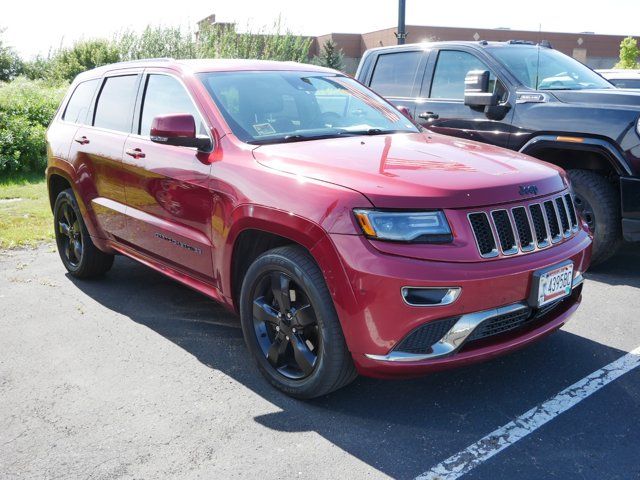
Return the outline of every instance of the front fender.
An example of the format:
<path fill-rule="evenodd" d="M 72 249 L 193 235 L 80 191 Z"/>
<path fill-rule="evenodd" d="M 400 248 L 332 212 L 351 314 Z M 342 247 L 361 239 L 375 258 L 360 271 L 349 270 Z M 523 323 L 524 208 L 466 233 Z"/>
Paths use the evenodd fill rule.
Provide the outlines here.
<path fill-rule="evenodd" d="M 232 286 L 231 282 L 232 274 L 233 248 L 238 237 L 242 232 L 250 229 L 263 231 L 286 238 L 308 250 L 320 268 L 327 286 L 332 298 L 346 339 L 351 338 L 349 317 L 356 302 L 355 295 L 337 251 L 330 237 L 325 230 L 315 223 L 303 217 L 282 210 L 251 204 L 245 204 L 237 207 L 231 214 L 231 224 L 221 255 L 223 293 L 228 298 L 232 297 Z"/>

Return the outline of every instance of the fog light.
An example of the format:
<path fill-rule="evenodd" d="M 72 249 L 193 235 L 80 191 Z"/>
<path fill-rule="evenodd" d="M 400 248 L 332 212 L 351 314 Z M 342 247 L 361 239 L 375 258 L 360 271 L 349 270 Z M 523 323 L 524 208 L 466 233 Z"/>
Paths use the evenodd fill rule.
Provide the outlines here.
<path fill-rule="evenodd" d="M 415 306 L 442 306 L 451 304 L 457 299 L 462 289 L 458 287 L 403 287 L 401 291 L 403 299 L 408 305 Z"/>

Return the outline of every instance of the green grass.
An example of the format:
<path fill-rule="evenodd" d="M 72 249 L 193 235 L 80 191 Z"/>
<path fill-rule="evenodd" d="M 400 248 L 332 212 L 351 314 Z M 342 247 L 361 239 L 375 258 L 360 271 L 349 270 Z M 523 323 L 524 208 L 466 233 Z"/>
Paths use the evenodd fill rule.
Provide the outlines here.
<path fill-rule="evenodd" d="M 45 179 L 40 175 L 23 175 L 23 176 L 0 179 L 0 249 L 6 249 L 37 245 L 42 242 L 53 240 L 53 221 L 47 191 Z"/>

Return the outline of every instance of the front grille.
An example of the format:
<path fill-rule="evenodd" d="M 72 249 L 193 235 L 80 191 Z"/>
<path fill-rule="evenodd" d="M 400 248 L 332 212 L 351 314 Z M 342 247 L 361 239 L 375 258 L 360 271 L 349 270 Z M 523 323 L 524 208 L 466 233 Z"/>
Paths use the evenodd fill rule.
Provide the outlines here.
<path fill-rule="evenodd" d="M 571 232 L 571 227 L 569 224 L 568 214 L 565 207 L 564 203 L 564 199 L 562 197 L 558 197 L 555 201 L 556 201 L 557 210 L 560 218 L 562 228 L 565 235 Z"/>
<path fill-rule="evenodd" d="M 560 228 L 558 220 L 554 206 L 552 201 L 545 201 L 544 204 L 545 211 L 549 227 L 552 242 L 558 241 L 560 234 Z"/>
<path fill-rule="evenodd" d="M 491 213 L 503 254 L 507 255 L 516 253 L 518 251 L 513 230 L 509 216 L 506 210 L 498 210 Z"/>
<path fill-rule="evenodd" d="M 552 243 L 557 243 L 564 237 L 570 237 L 572 233 L 578 230 L 577 216 L 571 195 L 568 193 L 543 202 L 517 206 L 507 209 L 494 210 L 489 213 L 484 211 L 470 213 L 468 217 L 480 254 L 484 258 L 491 258 L 501 255 L 512 255 L 520 252 L 525 253 L 548 247 Z"/>
<path fill-rule="evenodd" d="M 446 333 L 450 330 L 458 319 L 458 317 L 453 318 L 433 321 L 420 326 L 407 335 L 393 350 L 409 353 L 429 353 L 433 345 L 443 338 Z"/>
<path fill-rule="evenodd" d="M 561 299 L 544 306 L 539 309 L 533 309 L 529 307 L 524 307 L 518 310 L 487 319 L 476 328 L 467 339 L 465 343 L 505 333 L 530 324 L 540 319 L 555 310 L 566 299 Z"/>
<path fill-rule="evenodd" d="M 517 309 L 507 313 L 497 315 L 486 319 L 476 327 L 464 342 L 462 348 L 470 342 L 484 339 L 512 331 L 521 327 L 532 325 L 539 321 L 544 322 L 544 317 L 560 306 L 568 298 L 564 298 L 553 302 L 538 309 L 534 309 L 522 304 Z M 432 352 L 433 345 L 442 340 L 445 336 L 454 326 L 461 317 L 453 317 L 429 322 L 418 327 L 408 334 L 403 340 L 399 342 L 393 350 L 397 352 L 416 354 L 427 354 Z"/>
<path fill-rule="evenodd" d="M 517 207 L 512 210 L 512 213 L 522 251 L 528 251 L 534 249 L 535 247 L 533 240 L 533 234 L 529 220 L 526 211 L 525 207 Z"/>
<path fill-rule="evenodd" d="M 529 208 L 534 227 L 536 239 L 537 244 L 540 249 L 548 245 L 548 233 L 544 218 L 544 215 L 541 206 L 538 204 L 532 204 Z"/>
<path fill-rule="evenodd" d="M 469 215 L 469 220 L 474 232 L 480 254 L 484 257 L 494 256 L 497 255 L 496 244 L 491 228 L 487 215 L 483 212 L 478 213 L 473 213 Z"/>
<path fill-rule="evenodd" d="M 570 194 L 565 194 L 565 200 L 569 214 L 572 227 L 572 229 L 577 229 L 578 224 L 575 209 L 572 198 Z"/>
<path fill-rule="evenodd" d="M 519 327 L 528 321 L 531 317 L 531 309 L 527 307 L 519 310 L 494 317 L 486 320 L 477 327 L 468 338 L 467 341 L 477 340 L 491 336 L 500 334 Z"/>

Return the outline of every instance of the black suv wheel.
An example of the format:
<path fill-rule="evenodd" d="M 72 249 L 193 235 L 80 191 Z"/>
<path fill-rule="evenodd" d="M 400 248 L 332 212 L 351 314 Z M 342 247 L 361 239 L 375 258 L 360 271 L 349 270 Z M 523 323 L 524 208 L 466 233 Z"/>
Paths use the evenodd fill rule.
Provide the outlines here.
<path fill-rule="evenodd" d="M 300 247 L 288 246 L 271 250 L 258 257 L 250 267 L 243 281 L 240 298 L 240 315 L 245 341 L 261 372 L 271 384 L 286 393 L 297 398 L 308 399 L 326 394 L 351 382 L 356 376 L 355 368 L 345 342 L 338 318 L 330 295 L 321 272 L 312 257 Z"/>
<path fill-rule="evenodd" d="M 569 170 L 568 172 L 574 191 L 576 208 L 588 225 L 594 238 L 591 264 L 595 265 L 604 261 L 614 255 L 621 242 L 621 217 L 619 195 L 613 185 L 604 177 L 594 172 L 586 170 Z"/>
<path fill-rule="evenodd" d="M 71 275 L 80 278 L 88 278 L 102 275 L 110 269 L 115 257 L 99 250 L 92 242 L 82 218 L 76 199 L 71 189 L 66 189 L 59 194 L 54 205 L 54 228 L 58 252 L 65 267 Z"/>

